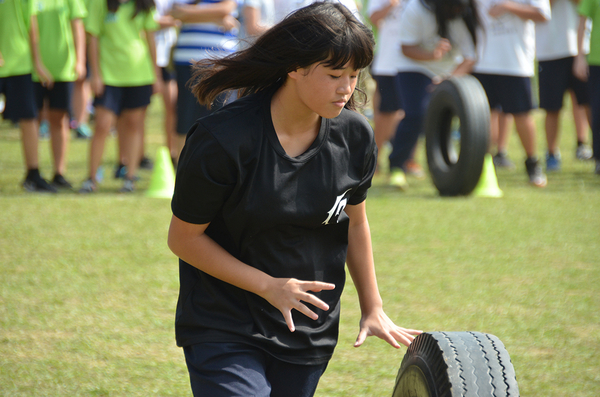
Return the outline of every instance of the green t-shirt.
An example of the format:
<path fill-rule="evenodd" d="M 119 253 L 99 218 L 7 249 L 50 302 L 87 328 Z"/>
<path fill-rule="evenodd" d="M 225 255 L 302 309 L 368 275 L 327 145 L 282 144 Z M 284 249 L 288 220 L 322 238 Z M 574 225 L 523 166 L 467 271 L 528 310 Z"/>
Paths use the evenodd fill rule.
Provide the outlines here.
<path fill-rule="evenodd" d="M 16 76 L 28 74 L 32 72 L 32 62 L 29 37 L 30 17 L 35 14 L 33 1 L 23 0 L 0 0 L 0 52 L 4 60 L 4 66 L 0 66 L 0 77 Z"/>
<path fill-rule="evenodd" d="M 89 14 L 85 21 L 86 31 L 93 36 L 98 37 L 99 47 L 99 63 L 102 79 L 105 84 L 119 87 L 148 85 L 153 84 L 155 79 L 154 68 L 146 39 L 145 32 L 158 30 L 159 26 L 155 19 L 155 8 L 150 12 L 141 12 L 132 19 L 135 8 L 134 1 L 128 1 L 120 5 L 116 13 L 112 13 L 107 10 L 106 0 L 89 0 Z"/>
<path fill-rule="evenodd" d="M 32 0 L 36 3 L 39 34 L 39 43 L 42 62 L 56 81 L 63 82 L 75 81 L 77 78 L 75 69 L 76 59 L 76 55 L 72 27 L 71 22 L 76 19 L 84 19 L 87 15 L 87 11 L 85 6 L 83 0 Z M 33 81 L 39 81 L 39 77 L 34 71 L 33 76 Z"/>
<path fill-rule="evenodd" d="M 600 0 L 582 0 L 578 7 L 578 13 L 589 18 L 593 21 L 593 25 L 591 33 L 590 44 L 590 52 L 587 58 L 588 60 L 588 64 L 596 66 L 600 66 Z"/>

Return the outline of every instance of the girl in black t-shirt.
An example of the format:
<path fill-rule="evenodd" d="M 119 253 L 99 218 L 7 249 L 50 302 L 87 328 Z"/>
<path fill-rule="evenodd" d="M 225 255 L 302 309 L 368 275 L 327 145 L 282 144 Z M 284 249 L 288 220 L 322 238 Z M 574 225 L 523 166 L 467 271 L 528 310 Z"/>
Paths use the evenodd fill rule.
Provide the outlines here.
<path fill-rule="evenodd" d="M 374 40 L 371 31 L 338 2 L 319 2 L 298 10 L 258 38 L 251 47 L 222 59 L 196 63 L 193 91 L 202 104 L 209 105 L 222 91 L 237 90 L 239 99 L 197 122 L 191 129 L 180 158 L 172 205 L 173 215 L 169 232 L 169 247 L 180 259 L 180 291 L 176 317 L 176 340 L 183 347 L 194 394 L 206 396 L 312 396 L 337 342 L 341 295 L 345 280 L 345 262 L 356 287 L 362 314 L 356 346 L 360 346 L 368 336 L 376 335 L 398 349 L 400 343 L 408 346 L 419 331 L 398 327 L 384 314 L 376 280 L 365 201 L 376 164 L 377 152 L 370 126 L 364 118 L 352 110 L 357 102 L 355 90 L 360 72 L 372 61 Z"/>

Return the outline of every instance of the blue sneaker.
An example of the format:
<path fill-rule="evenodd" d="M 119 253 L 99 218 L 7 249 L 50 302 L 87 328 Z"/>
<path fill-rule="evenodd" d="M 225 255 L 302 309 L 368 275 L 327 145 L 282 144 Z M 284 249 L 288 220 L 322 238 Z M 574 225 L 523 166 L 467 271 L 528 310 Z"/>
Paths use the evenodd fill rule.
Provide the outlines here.
<path fill-rule="evenodd" d="M 556 151 L 558 152 L 552 154 L 547 152 L 546 157 L 546 168 L 547 172 L 551 172 L 560 171 L 561 167 L 561 159 L 560 152 Z"/>

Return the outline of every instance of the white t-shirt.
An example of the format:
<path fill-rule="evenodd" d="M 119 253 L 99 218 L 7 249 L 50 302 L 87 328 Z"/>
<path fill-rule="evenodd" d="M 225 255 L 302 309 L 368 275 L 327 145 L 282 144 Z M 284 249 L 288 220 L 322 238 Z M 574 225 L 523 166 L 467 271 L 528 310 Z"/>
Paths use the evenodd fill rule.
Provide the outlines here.
<path fill-rule="evenodd" d="M 535 44 L 535 23 L 531 20 L 524 20 L 511 13 L 507 13 L 497 18 L 489 17 L 489 10 L 498 0 L 477 0 L 485 32 L 481 34 L 481 43 L 478 63 L 474 66 L 474 71 L 479 73 L 529 77 L 534 76 Z M 551 14 L 549 0 L 512 0 L 519 3 L 530 5 L 538 9 L 550 19 Z"/>
<path fill-rule="evenodd" d="M 401 48 L 400 47 L 400 34 L 399 36 L 400 21 L 403 5 L 406 0 L 402 1 L 390 11 L 385 18 L 381 20 L 378 28 L 377 47 L 371 70 L 374 75 L 393 76 L 397 74 Z M 368 14 L 371 15 L 375 12 L 389 5 L 389 0 L 370 0 L 368 8 Z"/>
<path fill-rule="evenodd" d="M 165 67 L 169 64 L 171 48 L 175 43 L 177 39 L 177 30 L 173 27 L 159 30 L 155 32 L 156 54 L 156 62 L 159 67 Z M 155 4 L 157 12 L 157 17 L 165 15 L 169 13 L 173 4 L 173 0 L 155 0 Z"/>
<path fill-rule="evenodd" d="M 463 20 L 459 18 L 449 21 L 448 28 L 452 49 L 440 61 L 421 61 L 412 59 L 404 56 L 400 47 L 398 71 L 403 72 L 419 72 L 431 77 L 451 73 L 463 59 L 476 59 L 476 50 L 470 34 Z M 436 46 L 440 39 L 435 15 L 424 6 L 421 0 L 409 0 L 405 6 L 400 20 L 400 45 L 421 45 L 424 49 L 432 51 Z"/>
<path fill-rule="evenodd" d="M 579 16 L 577 10 L 577 6 L 572 0 L 554 0 L 551 5 L 552 13 L 551 21 L 536 23 L 536 54 L 539 61 L 543 61 L 554 60 L 569 57 L 577 56 L 577 33 L 579 20 Z M 584 44 L 585 53 L 589 53 L 589 35 L 586 34 Z"/>
<path fill-rule="evenodd" d="M 275 24 L 275 5 L 274 0 L 243 0 L 243 7 L 249 7 L 257 9 L 259 11 L 260 21 L 259 20 L 260 25 L 269 28 Z M 242 17 L 239 35 L 239 39 L 247 39 L 248 36 L 244 19 Z M 242 46 L 246 45 L 243 41 Z M 244 13 L 240 12 L 241 16 Z"/>

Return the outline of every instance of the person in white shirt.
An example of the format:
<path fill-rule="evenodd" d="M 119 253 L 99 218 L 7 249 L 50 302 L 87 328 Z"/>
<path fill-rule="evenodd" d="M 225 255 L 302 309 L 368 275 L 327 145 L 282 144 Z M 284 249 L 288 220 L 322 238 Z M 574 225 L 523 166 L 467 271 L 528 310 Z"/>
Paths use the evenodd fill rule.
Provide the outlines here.
<path fill-rule="evenodd" d="M 546 155 L 546 171 L 559 171 L 561 166 L 561 158 L 559 148 L 559 118 L 563 103 L 564 94 L 568 90 L 571 94 L 573 114 L 577 139 L 576 158 L 583 160 L 591 159 L 592 153 L 591 148 L 587 145 L 589 125 L 589 94 L 587 84 L 574 76 L 573 71 L 573 65 L 574 59 L 577 54 L 577 32 L 579 17 L 577 11 L 577 0 L 553 0 L 551 4 L 552 10 L 552 16 L 551 21 L 536 23 L 536 53 L 538 61 L 538 70 L 540 107 L 546 111 L 545 126 L 548 151 Z M 589 36 L 587 36 L 585 48 L 589 53 Z"/>
<path fill-rule="evenodd" d="M 459 75 L 469 73 L 476 60 L 477 31 L 479 26 L 479 15 L 474 0 L 409 0 L 402 14 L 400 26 L 400 35 L 401 51 L 397 67 L 399 72 L 400 94 L 405 113 L 405 117 L 398 126 L 393 142 L 393 148 L 389 157 L 390 163 L 390 185 L 404 190 L 407 186 L 404 167 L 418 141 L 431 92 L 431 85 L 450 75 Z"/>
<path fill-rule="evenodd" d="M 494 146 L 498 136 L 498 122 L 501 112 L 513 114 L 516 127 L 527 157 L 525 163 L 527 173 L 531 184 L 538 187 L 546 187 L 547 179 L 540 166 L 536 153 L 536 133 L 534 121 L 530 112 L 534 107 L 531 86 L 531 79 L 534 75 L 535 43 L 535 22 L 543 22 L 550 19 L 551 14 L 549 0 L 543 0 L 478 0 L 482 12 L 484 29 L 483 41 L 478 61 L 474 68 L 474 75 L 480 80 L 487 94 L 491 109 L 491 139 Z"/>
<path fill-rule="evenodd" d="M 402 7 L 406 0 L 370 0 L 368 6 L 368 14 L 372 25 L 377 28 L 377 46 L 373 63 L 370 69 L 371 74 L 376 83 L 376 89 L 373 100 L 375 140 L 379 151 L 379 158 L 382 157 L 384 144 L 390 140 L 403 116 L 402 105 L 401 101 L 397 66 L 400 62 L 400 39 L 399 30 Z"/>

